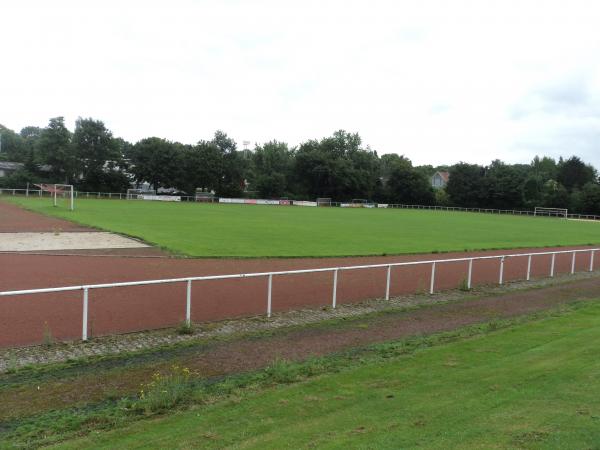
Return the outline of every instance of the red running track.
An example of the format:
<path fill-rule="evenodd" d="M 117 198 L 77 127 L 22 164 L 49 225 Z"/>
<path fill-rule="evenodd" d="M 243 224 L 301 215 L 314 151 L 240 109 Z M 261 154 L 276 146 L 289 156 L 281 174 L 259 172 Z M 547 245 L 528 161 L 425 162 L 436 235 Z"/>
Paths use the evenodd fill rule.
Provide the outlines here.
<path fill-rule="evenodd" d="M 209 259 L 135 258 L 117 256 L 68 256 L 21 254 L 0 254 L 0 291 L 207 275 L 244 273 L 438 259 L 511 253 L 504 251 L 377 257 L 312 259 L 257 259 L 251 260 Z M 89 298 L 89 334 L 97 336 L 175 326 L 185 318 L 186 283 L 91 290 Z M 82 291 L 9 297 L 0 298 L 0 347 L 31 345 L 42 342 L 45 328 L 58 340 L 77 339 L 81 337 L 82 317 Z M 267 305 L 267 277 L 244 279 L 194 282 L 192 296 L 192 321 L 203 322 L 242 316 L 265 314 Z M 332 272 L 296 275 L 276 276 L 273 281 L 273 312 L 309 306 L 313 307 L 330 305 L 332 294 Z M 339 272 L 337 298 L 339 304 L 383 297 L 385 293 L 386 268 Z M 427 291 L 429 287 L 431 266 L 393 267 L 390 290 L 391 296 Z M 438 264 L 436 272 L 436 290 L 457 288 L 467 276 L 467 262 Z M 475 261 L 473 272 L 473 285 L 498 283 L 499 260 Z M 507 259 L 503 278 L 507 281 L 524 279 L 527 267 L 527 257 Z M 550 269 L 550 256 L 533 257 L 532 277 L 548 277 Z M 571 255 L 565 254 L 556 258 L 556 274 L 565 273 L 571 270 Z M 589 270 L 589 253 L 577 256 L 576 271 Z M 521 249 L 513 253 L 540 252 L 553 249 Z"/>

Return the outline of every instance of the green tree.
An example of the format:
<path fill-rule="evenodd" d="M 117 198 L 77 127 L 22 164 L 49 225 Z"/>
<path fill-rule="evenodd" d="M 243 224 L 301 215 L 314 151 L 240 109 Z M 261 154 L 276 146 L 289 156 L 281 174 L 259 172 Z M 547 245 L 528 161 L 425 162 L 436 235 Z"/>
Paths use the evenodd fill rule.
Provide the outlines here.
<path fill-rule="evenodd" d="M 271 141 L 261 145 L 257 145 L 251 157 L 252 161 L 251 176 L 251 185 L 257 190 L 260 197 L 267 198 L 279 198 L 284 196 L 288 190 L 288 181 L 292 166 L 292 159 L 293 155 L 288 148 L 286 143 L 275 141 Z"/>
<path fill-rule="evenodd" d="M 360 136 L 340 130 L 336 132 L 332 136 L 319 140 L 310 140 L 301 144 L 295 154 L 294 167 L 293 171 L 296 185 L 300 195 L 307 198 L 324 197 L 329 197 L 339 200 L 349 200 L 353 198 L 371 198 L 377 193 L 380 182 L 380 166 L 379 159 L 376 153 L 368 148 L 362 149 Z"/>
<path fill-rule="evenodd" d="M 216 147 L 220 153 L 222 162 L 221 166 L 222 170 L 218 181 L 216 191 L 218 195 L 226 197 L 237 197 L 242 195 L 245 188 L 245 180 L 247 168 L 247 160 L 236 150 L 237 146 L 234 140 L 222 131 L 218 130 L 214 136 L 210 143 Z"/>
<path fill-rule="evenodd" d="M 583 186 L 582 190 L 577 191 L 578 195 L 577 203 L 572 201 L 572 205 L 576 212 L 584 214 L 600 215 L 600 184 L 591 182 Z"/>
<path fill-rule="evenodd" d="M 558 166 L 558 170 L 556 180 L 564 186 L 569 192 L 575 189 L 579 189 L 588 183 L 594 182 L 596 179 L 596 173 L 593 167 L 584 163 L 579 157 L 574 156 L 562 162 Z"/>
<path fill-rule="evenodd" d="M 429 179 L 423 171 L 418 170 L 413 167 L 411 161 L 403 157 L 399 157 L 395 156 L 386 159 L 386 164 L 389 172 L 385 186 L 388 202 L 393 203 L 409 204 L 432 205 L 435 201 L 435 195 Z"/>
<path fill-rule="evenodd" d="M 24 141 L 20 135 L 0 124 L 0 158 L 7 161 L 21 162 L 25 162 L 27 153 L 26 150 L 26 146 Z"/>
<path fill-rule="evenodd" d="M 71 132 L 65 127 L 63 116 L 50 119 L 48 126 L 42 130 L 36 142 L 35 147 L 38 154 L 40 163 L 50 166 L 48 174 L 51 180 L 58 183 L 71 183 L 76 179 L 78 164 L 77 158 L 71 143 Z"/>
<path fill-rule="evenodd" d="M 103 185 L 99 184 L 103 178 L 103 172 L 112 171 L 118 168 L 122 158 L 119 148 L 118 142 L 114 139 L 112 134 L 106 127 L 102 121 L 96 120 L 89 118 L 87 119 L 79 118 L 76 122 L 75 130 L 72 137 L 72 144 L 80 165 L 80 169 L 85 183 L 88 189 L 104 189 Z"/>
<path fill-rule="evenodd" d="M 143 139 L 135 144 L 131 151 L 131 171 L 135 178 L 139 182 L 148 182 L 156 189 L 163 187 L 172 187 L 177 182 L 177 178 L 180 170 L 181 160 L 180 146 L 161 138 L 155 137 L 151 137 Z"/>
<path fill-rule="evenodd" d="M 484 178 L 485 172 L 485 168 L 481 166 L 464 163 L 461 162 L 450 168 L 450 175 L 446 190 L 451 201 L 455 205 L 465 207 L 481 207 L 486 197 Z"/>
<path fill-rule="evenodd" d="M 514 165 L 508 165 L 499 160 L 495 160 L 489 167 L 483 180 L 483 184 L 485 203 L 487 207 L 501 209 L 508 209 L 519 208 L 523 206 L 523 188 L 527 175 L 527 170 L 528 166 Z"/>
<path fill-rule="evenodd" d="M 542 196 L 542 200 L 543 206 L 553 208 L 553 207 L 560 208 L 569 208 L 570 202 L 569 192 L 567 190 L 562 184 L 554 180 L 549 180 L 544 184 Z"/>

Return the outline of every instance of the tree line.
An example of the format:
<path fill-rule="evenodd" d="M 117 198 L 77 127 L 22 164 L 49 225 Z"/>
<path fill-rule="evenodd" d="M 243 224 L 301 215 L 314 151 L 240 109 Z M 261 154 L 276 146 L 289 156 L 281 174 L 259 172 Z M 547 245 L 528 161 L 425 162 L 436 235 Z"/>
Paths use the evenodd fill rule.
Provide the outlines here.
<path fill-rule="evenodd" d="M 242 197 L 312 199 L 326 197 L 338 201 L 364 199 L 377 202 L 510 209 L 530 209 L 536 206 L 568 208 L 574 212 L 600 215 L 600 187 L 597 170 L 577 157 L 563 158 L 536 157 L 530 164 L 507 164 L 497 159 L 487 166 L 461 162 L 451 166 L 416 166 L 405 156 L 394 154 L 379 155 L 368 146 L 364 146 L 359 134 L 340 130 L 325 138 L 308 140 L 294 147 L 276 140 L 256 145 L 253 150 L 239 150 L 235 141 L 222 131 L 218 131 L 208 140 L 201 140 L 192 145 L 169 141 L 158 137 L 145 138 L 134 144 L 113 135 L 102 121 L 89 118 L 78 118 L 73 133 L 65 126 L 63 117 L 51 118 L 46 128 L 27 126 L 17 133 L 0 125 L 1 145 L 0 160 L 22 162 L 23 167 L 11 175 L 0 179 L 3 187 L 20 188 L 28 182 L 49 182 L 73 184 L 81 191 L 123 192 L 136 183 L 149 183 L 155 188 L 171 188 L 183 194 L 194 195 L 198 189 L 225 197 Z M 430 178 L 437 171 L 449 171 L 450 177 L 445 189 L 432 189 Z"/>

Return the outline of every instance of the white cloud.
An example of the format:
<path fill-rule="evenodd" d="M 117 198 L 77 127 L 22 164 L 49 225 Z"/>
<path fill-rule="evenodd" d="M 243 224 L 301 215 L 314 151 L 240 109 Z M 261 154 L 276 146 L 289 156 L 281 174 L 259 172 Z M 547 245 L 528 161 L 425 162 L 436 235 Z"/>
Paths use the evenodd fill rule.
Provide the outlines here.
<path fill-rule="evenodd" d="M 363 140 L 381 153 L 403 153 L 418 163 L 447 163 L 462 160 L 484 163 L 496 158 L 525 163 L 537 153 L 579 155 L 599 166 L 600 54 L 600 5 L 594 1 L 369 1 L 215 1 L 121 2 L 107 0 L 90 6 L 74 1 L 27 1 L 3 2 L 0 39 L 3 43 L 0 94 L 0 123 L 16 129 L 32 124 L 44 125 L 51 116 L 64 115 L 70 124 L 79 116 L 103 119 L 115 134 L 133 141 L 152 134 L 189 143 L 208 137 L 217 129 L 223 129 L 237 140 L 260 142 L 274 138 L 296 144 L 305 139 L 322 137 L 338 129 L 360 132 Z"/>

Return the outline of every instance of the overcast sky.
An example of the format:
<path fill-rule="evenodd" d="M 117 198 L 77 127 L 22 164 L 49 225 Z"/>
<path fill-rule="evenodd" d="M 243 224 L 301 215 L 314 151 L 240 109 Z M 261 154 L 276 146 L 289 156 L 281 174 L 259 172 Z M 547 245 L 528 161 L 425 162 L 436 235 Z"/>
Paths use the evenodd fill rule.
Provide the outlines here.
<path fill-rule="evenodd" d="M 576 154 L 600 168 L 600 0 L 529 1 L 415 1 L 308 1 L 111 1 L 18 1 L 3 1 L 0 10 L 1 74 L 0 93 L 0 123 L 18 131 L 25 125 L 45 126 L 50 117 L 64 116 L 70 129 L 78 116 L 102 119 L 114 134 L 134 142 L 142 137 L 157 136 L 188 143 L 210 138 L 216 129 L 224 130 L 238 141 L 263 142 L 274 138 L 295 145 L 304 140 L 327 136 L 339 129 L 360 133 L 364 142 L 380 153 L 403 153 L 418 164 L 442 164 L 461 160 L 486 164 L 496 157 L 510 162 L 529 162 L 536 153 L 556 156 Z"/>

